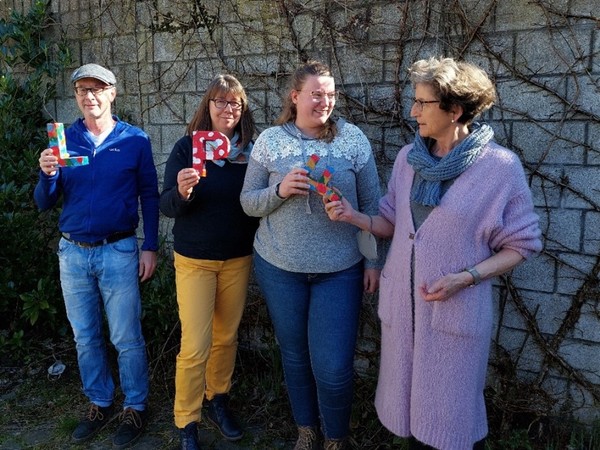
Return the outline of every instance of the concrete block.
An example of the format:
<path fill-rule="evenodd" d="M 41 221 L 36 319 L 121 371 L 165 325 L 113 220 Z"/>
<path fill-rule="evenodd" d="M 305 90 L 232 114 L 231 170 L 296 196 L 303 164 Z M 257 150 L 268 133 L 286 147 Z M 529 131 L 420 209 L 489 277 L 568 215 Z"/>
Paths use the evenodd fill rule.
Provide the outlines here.
<path fill-rule="evenodd" d="M 370 11 L 368 30 L 369 42 L 386 42 L 401 40 L 405 31 L 402 28 L 405 18 L 406 6 L 404 2 L 401 3 L 387 3 L 373 6 Z M 362 25 L 359 22 L 356 27 Z M 358 17 L 357 22 L 360 21 Z"/>
<path fill-rule="evenodd" d="M 566 341 L 560 348 L 560 355 L 564 358 L 566 362 L 576 370 L 581 372 L 584 376 L 587 379 L 594 384 L 600 384 L 600 375 L 598 372 L 598 362 L 600 359 L 600 345 L 591 343 L 581 342 Z"/>
<path fill-rule="evenodd" d="M 223 68 L 216 59 L 208 57 L 204 57 L 196 60 L 196 91 L 199 93 L 204 94 L 207 87 L 217 74 L 222 73 Z"/>
<path fill-rule="evenodd" d="M 560 206 L 561 198 L 561 187 L 557 185 L 558 184 L 552 180 L 559 180 L 562 173 L 562 169 L 557 167 L 542 165 L 532 177 L 530 186 L 532 193 L 534 205 L 545 212 L 545 208 L 557 208 Z M 527 171 L 527 175 L 529 180 L 529 172 Z"/>
<path fill-rule="evenodd" d="M 476 65 L 485 71 L 494 80 L 510 75 L 508 68 L 514 64 L 513 58 L 514 36 L 512 33 L 500 33 L 492 32 L 490 33 L 483 33 L 480 40 L 474 40 L 469 47 L 469 51 L 466 60 L 471 63 Z"/>
<path fill-rule="evenodd" d="M 562 77 L 534 77 L 530 78 L 546 88 L 541 88 L 527 82 L 513 79 L 505 80 L 499 80 L 496 85 L 498 95 L 499 99 L 498 104 L 504 108 L 503 115 L 504 119 L 543 120 L 561 119 L 565 112 L 565 106 L 562 100 L 551 92 L 557 92 L 559 96 L 565 96 L 566 83 Z"/>
<path fill-rule="evenodd" d="M 513 282 L 517 288 L 532 291 L 550 293 L 554 292 L 554 278 L 556 271 L 556 264 L 554 259 L 544 254 L 540 254 L 523 262 L 512 271 L 511 276 Z M 527 295 L 534 295 L 530 293 Z"/>
<path fill-rule="evenodd" d="M 184 123 L 184 96 L 181 94 L 170 95 L 167 99 L 159 94 L 149 96 L 149 114 L 150 122 L 154 124 L 161 124 Z"/>
<path fill-rule="evenodd" d="M 530 122 L 518 121 L 513 123 L 513 142 L 517 143 L 523 151 L 525 156 L 525 161 L 535 164 L 582 165 L 585 160 L 585 124 L 581 122 Z"/>
<path fill-rule="evenodd" d="M 343 82 L 350 85 L 355 84 L 369 84 L 379 82 L 382 76 L 383 58 L 381 46 L 362 46 L 359 51 L 355 46 L 345 46 L 338 49 L 336 53 L 340 66 L 339 69 L 344 75 Z M 338 77 L 338 84 L 343 81 Z"/>
<path fill-rule="evenodd" d="M 234 24 L 223 29 L 223 39 L 222 41 L 223 51 L 226 56 L 257 55 L 266 53 L 265 41 L 263 37 L 263 30 L 249 26 L 241 27 L 237 26 L 237 24 Z"/>
<path fill-rule="evenodd" d="M 543 9 L 537 3 L 533 3 L 517 0 L 505 0 L 507 1 L 498 2 L 495 11 L 495 17 L 496 31 L 531 29 L 540 28 L 547 26 L 547 19 Z M 553 8 L 567 12 L 568 0 L 555 0 L 553 3 Z"/>
<path fill-rule="evenodd" d="M 586 256 L 579 254 L 565 254 L 559 254 L 559 258 L 562 263 L 557 265 L 557 292 L 561 294 L 570 295 L 575 295 L 581 289 L 585 279 L 591 271 L 596 261 L 597 256 Z"/>
<path fill-rule="evenodd" d="M 270 53 L 272 54 L 247 55 L 236 58 L 236 68 L 239 73 L 247 74 L 248 76 L 253 77 L 270 76 L 277 73 L 279 69 L 279 58 L 277 54 Z"/>
<path fill-rule="evenodd" d="M 581 241 L 583 222 L 583 212 L 579 210 L 551 209 L 545 212 L 537 210 L 540 216 L 540 227 L 545 237 L 545 246 L 546 250 L 554 250 L 572 252 L 579 252 L 581 247 Z"/>
<path fill-rule="evenodd" d="M 589 255 L 600 254 L 600 212 L 594 211 L 588 211 L 584 213 L 584 224 L 583 228 L 584 232 L 584 236 L 583 249 L 584 253 Z"/>
<path fill-rule="evenodd" d="M 588 124 L 589 129 L 588 138 L 587 145 L 588 143 L 587 158 L 587 164 L 596 166 L 600 165 L 600 122 L 594 122 L 590 121 Z"/>
<path fill-rule="evenodd" d="M 126 64 L 128 65 L 121 66 L 118 80 L 122 86 L 122 92 L 133 94 L 146 94 L 153 93 L 160 89 L 159 78 L 160 72 L 158 68 L 160 66 L 150 64 L 140 61 L 140 63 Z M 119 89 L 117 93 L 121 92 Z"/>
<path fill-rule="evenodd" d="M 197 84 L 196 77 L 196 66 L 194 61 L 186 61 L 182 60 L 178 61 L 160 63 L 158 66 L 161 74 L 160 83 L 162 95 L 169 95 L 169 93 L 180 93 L 195 92 Z"/>
<path fill-rule="evenodd" d="M 600 74 L 595 75 L 574 77 L 567 77 L 567 98 L 570 103 L 574 105 L 573 112 L 578 111 L 582 113 L 580 117 L 589 120 L 591 114 L 597 121 L 600 116 Z"/>
<path fill-rule="evenodd" d="M 586 29 L 563 28 L 555 27 L 550 28 L 546 27 L 541 30 L 526 30 L 517 34 L 515 41 L 515 63 L 525 74 L 539 75 L 575 72 L 580 73 L 589 67 L 591 54 L 590 47 L 590 30 Z"/>
<path fill-rule="evenodd" d="M 577 195 L 578 192 L 589 198 L 597 204 L 600 203 L 600 179 L 598 167 L 589 167 L 585 166 L 577 167 L 564 166 L 565 177 L 568 178 L 568 184 L 575 192 L 568 190 L 564 190 L 564 196 L 563 207 L 568 208 L 590 208 L 589 202 Z"/>
<path fill-rule="evenodd" d="M 578 340 L 586 341 L 586 344 L 592 345 L 594 342 L 600 350 L 600 321 L 598 308 L 594 299 L 589 299 L 590 303 L 584 304 L 581 311 L 581 315 L 571 334 L 572 338 Z M 596 369 L 597 367 L 597 361 L 595 361 Z M 592 363 L 588 363 L 588 367 Z"/>

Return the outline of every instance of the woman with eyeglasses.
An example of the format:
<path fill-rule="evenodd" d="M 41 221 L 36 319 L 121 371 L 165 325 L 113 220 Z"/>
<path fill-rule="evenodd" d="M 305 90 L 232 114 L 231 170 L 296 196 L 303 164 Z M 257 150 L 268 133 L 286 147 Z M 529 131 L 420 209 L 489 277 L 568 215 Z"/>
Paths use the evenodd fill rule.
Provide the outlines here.
<path fill-rule="evenodd" d="M 494 86 L 484 71 L 473 65 L 448 58 L 432 58 L 415 62 L 408 71 L 416 93 L 410 113 L 417 121 L 418 129 L 414 143 L 403 148 L 397 156 L 386 194 L 380 202 L 379 215 L 372 217 L 354 210 L 348 202 L 330 202 L 327 206 L 331 220 L 351 223 L 362 229 L 371 229 L 377 236 L 393 238 L 381 276 L 379 307 L 382 334 L 380 371 L 375 404 L 381 422 L 397 436 L 409 437 L 409 449 L 483 450 L 488 428 L 483 394 L 492 328 L 493 303 L 492 278 L 509 271 L 525 259 L 541 250 L 540 231 L 530 192 L 521 163 L 515 154 L 495 143 L 491 127 L 473 120 L 491 106 L 496 98 Z"/>
<path fill-rule="evenodd" d="M 230 75 L 219 75 L 209 84 L 196 112 L 188 126 L 186 135 L 177 141 L 166 163 L 163 189 L 160 200 L 160 208 L 164 215 L 175 219 L 173 228 L 177 299 L 181 326 L 181 345 L 176 364 L 174 413 L 176 426 L 180 429 L 181 449 L 193 450 L 199 448 L 197 429 L 204 397 L 207 405 L 206 415 L 226 439 L 233 441 L 241 439 L 243 433 L 229 406 L 229 396 L 237 349 L 237 334 L 245 303 L 251 262 L 252 244 L 258 221 L 243 212 L 239 199 L 255 132 L 255 125 L 244 88 L 236 78 Z M 206 161 L 204 176 L 192 166 L 192 138 L 194 131 L 211 131 L 223 133 L 231 141 L 227 159 Z"/>
<path fill-rule="evenodd" d="M 253 149 L 241 196 L 242 207 L 250 215 L 260 217 L 260 225 L 254 241 L 254 260 L 256 277 L 267 304 L 281 352 L 286 384 L 293 415 L 299 432 L 295 450 L 320 448 L 320 433 L 324 435 L 326 449 L 343 449 L 347 442 L 353 391 L 353 360 L 361 302 L 364 292 L 374 293 L 378 285 L 378 261 L 366 261 L 358 247 L 355 228 L 348 224 L 330 222 L 324 209 L 322 193 L 328 201 L 338 188 L 355 208 L 368 214 L 376 214 L 379 195 L 379 181 L 370 145 L 364 134 L 354 125 L 331 118 L 337 96 L 334 78 L 326 64 L 309 60 L 292 74 L 282 113 L 274 126 L 260 134 Z"/>

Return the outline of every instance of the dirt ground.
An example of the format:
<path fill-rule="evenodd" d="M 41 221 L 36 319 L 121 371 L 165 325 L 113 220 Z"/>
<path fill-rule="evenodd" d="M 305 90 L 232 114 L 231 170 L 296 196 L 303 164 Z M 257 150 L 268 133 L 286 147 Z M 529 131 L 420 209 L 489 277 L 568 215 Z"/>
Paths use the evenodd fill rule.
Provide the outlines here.
<path fill-rule="evenodd" d="M 48 364 L 43 363 L 30 365 L 26 368 L 0 367 L 0 449 L 12 450 L 31 449 L 87 449 L 96 450 L 112 448 L 112 437 L 118 425 L 118 421 L 114 420 L 105 429 L 89 442 L 77 445 L 70 443 L 70 435 L 79 420 L 87 410 L 88 403 L 81 391 L 76 361 L 65 361 L 67 368 L 59 379 L 49 379 L 47 372 Z M 172 422 L 172 401 L 169 392 L 162 381 L 152 380 L 152 389 L 149 403 L 151 414 L 149 422 L 144 434 L 132 448 L 139 450 L 177 449 L 179 444 L 178 433 Z M 217 430 L 208 425 L 201 424 L 200 438 L 204 448 L 221 450 L 236 449 L 284 449 L 293 447 L 293 442 L 283 439 L 266 438 L 265 428 L 262 424 L 250 423 L 241 417 L 246 433 L 243 439 L 235 443 L 230 443 L 223 439 Z M 232 406 L 241 406 L 240 400 L 232 399 Z M 277 426 L 277 422 L 267 425 L 272 428 Z"/>

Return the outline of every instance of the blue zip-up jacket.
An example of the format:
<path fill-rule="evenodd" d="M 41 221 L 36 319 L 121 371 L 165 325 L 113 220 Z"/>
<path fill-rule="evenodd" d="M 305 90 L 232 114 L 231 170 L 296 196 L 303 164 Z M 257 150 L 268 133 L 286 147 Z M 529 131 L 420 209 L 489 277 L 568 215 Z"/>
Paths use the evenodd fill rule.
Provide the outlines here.
<path fill-rule="evenodd" d="M 67 149 L 71 156 L 88 156 L 90 165 L 75 167 L 59 167 L 55 176 L 48 176 L 41 170 L 34 194 L 35 201 L 40 210 L 52 208 L 57 202 L 62 193 L 63 199 L 62 210 L 59 221 L 59 228 L 62 233 L 68 233 L 71 239 L 84 242 L 92 242 L 102 240 L 114 233 L 135 230 L 139 224 L 138 199 L 141 204 L 144 233 L 143 250 L 157 251 L 158 245 L 159 197 L 157 176 L 149 137 L 140 129 L 120 120 L 113 116 L 116 122 L 114 129 L 100 146 L 96 148 L 86 134 L 87 130 L 81 118 L 65 130 Z"/>

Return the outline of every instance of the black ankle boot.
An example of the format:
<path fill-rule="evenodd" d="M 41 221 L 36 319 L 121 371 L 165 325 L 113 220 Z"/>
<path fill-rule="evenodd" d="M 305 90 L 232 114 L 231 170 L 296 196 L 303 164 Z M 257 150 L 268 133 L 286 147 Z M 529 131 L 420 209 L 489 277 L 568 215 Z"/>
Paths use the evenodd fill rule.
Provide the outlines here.
<path fill-rule="evenodd" d="M 200 443 L 198 437 L 198 431 L 196 422 L 191 422 L 183 428 L 179 429 L 180 437 L 180 450 L 200 450 Z"/>
<path fill-rule="evenodd" d="M 207 417 L 219 430 L 225 439 L 232 441 L 236 441 L 242 438 L 243 433 L 228 405 L 229 399 L 228 394 L 216 394 L 213 399 L 207 402 Z"/>

